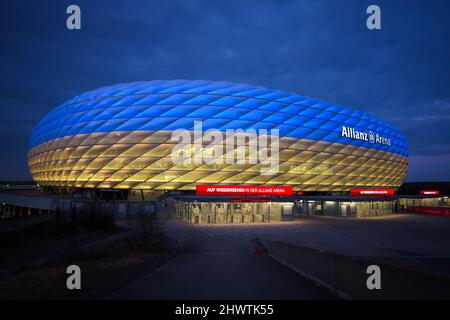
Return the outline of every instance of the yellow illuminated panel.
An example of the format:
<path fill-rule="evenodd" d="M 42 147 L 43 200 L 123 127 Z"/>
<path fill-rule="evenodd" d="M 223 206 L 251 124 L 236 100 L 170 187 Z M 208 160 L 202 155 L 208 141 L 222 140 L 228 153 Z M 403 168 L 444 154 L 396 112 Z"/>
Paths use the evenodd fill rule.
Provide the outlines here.
<path fill-rule="evenodd" d="M 336 143 L 284 137 L 280 137 L 279 170 L 275 175 L 261 175 L 261 164 L 173 164 L 171 157 L 171 152 L 176 142 L 171 141 L 171 131 L 165 130 L 144 131 L 78 134 L 43 143 L 31 149 L 28 155 L 28 162 L 34 180 L 44 186 L 133 189 L 178 190 L 193 190 L 197 184 L 213 184 L 217 183 L 236 184 L 255 184 L 292 185 L 295 190 L 310 191 L 347 191 L 355 187 L 387 187 L 398 188 L 402 183 L 407 171 L 407 159 L 400 155 L 379 150 Z"/>

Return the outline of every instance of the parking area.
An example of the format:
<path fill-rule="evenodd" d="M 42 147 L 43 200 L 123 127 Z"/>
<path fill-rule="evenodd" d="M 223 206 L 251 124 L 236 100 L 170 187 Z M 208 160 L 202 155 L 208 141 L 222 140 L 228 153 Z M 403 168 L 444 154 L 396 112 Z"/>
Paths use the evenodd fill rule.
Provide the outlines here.
<path fill-rule="evenodd" d="M 280 222 L 262 223 L 234 225 L 228 224 L 202 225 L 193 225 L 193 227 L 211 237 L 230 237 L 242 235 L 244 236 L 251 235 L 251 236 L 258 235 L 285 234 L 307 232 L 313 231 L 314 229 L 310 224 L 299 221 L 293 221 L 291 222 Z"/>
<path fill-rule="evenodd" d="M 165 265 L 111 294 L 109 299 L 138 299 L 142 298 L 159 299 L 199 299 L 203 298 L 214 299 L 228 298 L 233 299 L 332 299 L 337 297 L 270 257 L 255 255 L 253 239 L 258 236 L 263 243 L 268 240 L 276 240 L 323 250 L 349 256 L 365 257 L 411 269 L 449 276 L 450 254 L 450 219 L 442 217 L 435 217 L 407 214 L 373 218 L 336 218 L 324 217 L 304 218 L 290 222 L 263 223 L 232 225 L 195 225 L 174 220 L 166 222 L 166 232 L 178 242 L 178 255 Z"/>
<path fill-rule="evenodd" d="M 276 240 L 323 250 L 348 256 L 365 257 L 421 271 L 450 276 L 450 219 L 446 217 L 412 214 L 397 214 L 382 217 L 360 218 L 348 218 L 316 217 L 302 218 L 295 221 L 264 224 L 238 225 L 193 225 L 193 229 L 203 232 L 211 238 L 220 237 L 238 237 L 250 239 L 257 236 L 263 240 Z"/>

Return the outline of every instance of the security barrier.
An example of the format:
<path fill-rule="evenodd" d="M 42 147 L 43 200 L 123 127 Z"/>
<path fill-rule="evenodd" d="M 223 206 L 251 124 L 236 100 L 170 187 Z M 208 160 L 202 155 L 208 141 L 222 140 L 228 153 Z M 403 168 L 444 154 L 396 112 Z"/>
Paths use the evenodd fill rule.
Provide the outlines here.
<path fill-rule="evenodd" d="M 268 241 L 267 247 L 270 255 L 277 260 L 287 265 L 313 281 L 322 285 L 346 299 L 450 299 L 450 278 L 409 270 L 364 258 L 345 256 L 279 241 Z M 366 271 L 369 265 L 378 265 L 381 270 L 381 289 L 369 290 L 366 283 L 369 276 Z"/>

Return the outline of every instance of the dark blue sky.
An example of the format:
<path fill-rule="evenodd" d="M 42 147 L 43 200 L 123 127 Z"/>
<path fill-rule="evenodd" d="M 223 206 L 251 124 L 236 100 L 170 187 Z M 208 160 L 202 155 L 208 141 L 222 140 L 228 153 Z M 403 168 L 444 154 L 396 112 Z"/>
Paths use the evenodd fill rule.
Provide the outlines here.
<path fill-rule="evenodd" d="M 269 1 L 259 0 L 219 1 L 215 0 L 145 1 L 10 1 L 0 3 L 0 105 L 2 112 L 0 131 L 0 180 L 21 180 L 30 179 L 26 162 L 27 140 L 34 125 L 50 110 L 66 100 L 85 91 L 114 83 L 159 79 L 206 79 L 245 83 L 293 92 L 349 106 L 383 118 L 398 127 L 407 138 L 410 154 L 410 167 L 406 181 L 450 181 L 450 1 L 351 0 Z M 371 4 L 380 5 L 382 12 L 382 31 L 371 31 L 366 28 L 366 7 Z M 82 12 L 82 31 L 66 30 L 66 7 L 71 4 L 80 5 Z"/>

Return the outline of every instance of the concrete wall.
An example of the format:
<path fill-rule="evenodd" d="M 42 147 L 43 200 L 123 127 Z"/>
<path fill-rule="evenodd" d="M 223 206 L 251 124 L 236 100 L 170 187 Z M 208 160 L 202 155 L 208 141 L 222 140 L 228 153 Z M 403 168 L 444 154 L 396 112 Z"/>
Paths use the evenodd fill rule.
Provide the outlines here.
<path fill-rule="evenodd" d="M 77 198 L 69 198 L 47 195 L 34 196 L 32 195 L 17 195 L 0 193 L 1 213 L 1 217 L 6 218 L 24 217 L 45 214 L 50 212 L 55 214 L 55 218 L 61 221 L 71 221 L 88 219 L 94 214 L 98 217 L 112 215 L 117 220 L 132 217 L 139 213 L 150 214 L 156 214 L 157 210 L 155 201 L 148 201 L 144 202 L 140 201 L 112 200 L 85 199 Z M 167 210 L 160 208 L 161 213 L 165 214 Z"/>
<path fill-rule="evenodd" d="M 268 241 L 268 249 L 271 256 L 301 273 L 305 276 L 337 293 L 343 298 L 352 299 L 450 299 L 450 279 L 442 277 L 404 269 L 374 261 L 361 258 L 344 256 L 326 252 L 315 249 L 277 241 Z M 366 283 L 368 278 L 367 269 L 369 265 L 378 265 L 381 270 L 381 290 L 368 290 Z"/>

